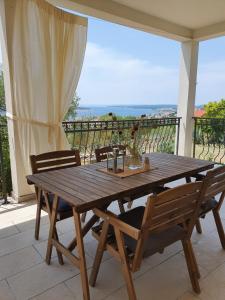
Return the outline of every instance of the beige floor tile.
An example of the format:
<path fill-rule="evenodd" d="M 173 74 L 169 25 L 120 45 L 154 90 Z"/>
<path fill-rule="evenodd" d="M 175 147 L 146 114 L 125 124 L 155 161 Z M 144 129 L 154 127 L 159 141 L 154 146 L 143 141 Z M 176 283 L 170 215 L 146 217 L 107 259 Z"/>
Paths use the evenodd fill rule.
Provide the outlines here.
<path fill-rule="evenodd" d="M 176 299 L 178 300 L 200 300 L 200 299 L 196 294 L 189 292 L 187 292 L 181 296 Z"/>
<path fill-rule="evenodd" d="M 34 239 L 34 230 L 32 229 L 6 238 L 0 239 L 0 256 L 11 253 L 26 247 L 30 246 L 39 242 Z M 40 234 L 40 241 L 42 240 L 46 240 L 48 236 L 48 229 L 47 225 L 41 227 Z"/>
<path fill-rule="evenodd" d="M 30 215 L 19 221 L 18 220 L 13 223 L 16 225 L 20 232 L 23 232 L 32 229 L 34 230 L 35 227 L 36 217 L 35 217 L 32 215 Z M 48 225 L 49 223 L 49 217 L 45 214 L 44 216 L 42 212 L 41 222 L 40 227 L 42 227 L 44 225 Z"/>
<path fill-rule="evenodd" d="M 225 263 L 222 265 L 217 269 L 213 272 L 208 275 L 201 283 L 201 287 L 202 291 L 200 295 L 199 296 L 200 299 L 205 300 L 224 300 L 225 298 Z"/>
<path fill-rule="evenodd" d="M 40 295 L 33 298 L 31 299 L 34 300 L 74 300 L 74 297 L 70 290 L 62 283 L 54 287 Z"/>
<path fill-rule="evenodd" d="M 106 261 L 101 265 L 99 273 L 97 280 L 96 285 L 94 288 L 90 287 L 90 291 L 91 299 L 101 300 L 102 299 L 109 295 L 123 285 L 124 283 L 121 273 L 121 272 L 119 264 L 115 261 L 111 259 Z M 65 282 L 65 283 L 69 289 L 70 289 L 74 296 L 76 300 L 81 300 L 82 298 L 82 289 L 81 284 L 80 275 L 78 275 L 71 279 Z M 89 275 L 90 273 L 90 269 L 88 273 Z"/>
<path fill-rule="evenodd" d="M 8 285 L 6 281 L 4 280 L 2 281 L 0 281 L 0 300 L 14 300 L 16 299 L 14 295 Z"/>
<path fill-rule="evenodd" d="M 43 259 L 45 259 L 47 247 L 47 240 L 45 241 L 43 241 L 35 245 L 34 246 L 34 247 L 38 252 Z M 73 237 L 73 233 L 71 232 L 67 232 L 67 233 L 60 235 L 59 234 L 59 239 L 62 244 L 66 246 L 67 246 Z M 86 253 L 86 260 L 87 268 L 91 267 L 93 263 L 93 258 L 91 257 Z M 54 259 L 57 255 L 57 253 L 54 246 L 53 248 L 52 255 L 52 259 Z M 75 249 L 74 254 L 77 255 L 77 249 Z"/>
<path fill-rule="evenodd" d="M 38 251 L 42 258 L 45 258 L 47 246 L 48 240 L 47 242 L 47 239 L 45 240 L 35 244 L 34 246 L 37 251 Z M 59 241 L 66 246 L 67 246 L 74 236 L 72 232 L 66 232 L 68 233 L 60 234 L 59 235 Z M 52 257 L 55 257 L 56 255 L 55 247 L 53 247 L 53 250 Z"/>
<path fill-rule="evenodd" d="M 184 258 L 181 254 L 178 254 L 156 267 L 148 271 L 134 280 L 135 290 L 136 290 L 137 298 L 143 300 L 175 300 L 186 292 L 186 291 L 191 290 L 191 285 L 187 270 L 186 265 Z M 127 299 L 126 288 L 124 287 L 111 295 L 107 300 L 123 299 Z"/>
<path fill-rule="evenodd" d="M 10 222 L 4 224 L 0 224 L 0 239 L 8 237 L 13 235 L 19 233 L 19 231 L 17 227 L 10 221 Z M 0 217 L 1 219 L 1 215 Z"/>
<path fill-rule="evenodd" d="M 25 248 L 21 250 L 11 253 L 11 254 L 0 257 L 0 280 L 1 280 L 14 275 L 27 269 L 33 266 L 42 262 L 43 261 L 41 257 L 33 247 L 31 246 L 32 247 Z"/>
<path fill-rule="evenodd" d="M 79 270 L 70 264 L 71 263 L 66 262 L 63 266 L 59 265 L 57 260 L 53 260 L 51 264 L 52 265 L 48 265 L 44 262 L 18 274 L 7 279 L 12 290 L 16 296 L 16 300 L 25 300 L 40 294 L 54 286 L 78 274 Z"/>
<path fill-rule="evenodd" d="M 94 240 L 84 243 L 85 250 L 88 255 L 94 260 L 95 257 L 98 244 L 99 243 L 95 240 Z M 108 260 L 109 259 L 113 257 L 106 251 L 105 250 L 102 261 Z"/>
<path fill-rule="evenodd" d="M 143 266 L 145 263 L 147 264 L 151 267 L 154 267 L 169 259 L 172 256 L 182 251 L 182 246 L 180 242 L 178 242 L 171 245 L 169 247 L 165 248 L 164 252 L 162 254 L 158 253 L 154 254 L 154 255 L 147 258 L 143 260 Z"/>
<path fill-rule="evenodd" d="M 194 250 L 198 264 L 208 271 L 212 271 L 218 267 L 221 263 L 225 262 L 225 252 L 222 248 L 218 237 L 217 231 L 215 231 L 208 234 L 203 234 L 199 236 L 198 241 L 194 242 L 193 245 Z"/>

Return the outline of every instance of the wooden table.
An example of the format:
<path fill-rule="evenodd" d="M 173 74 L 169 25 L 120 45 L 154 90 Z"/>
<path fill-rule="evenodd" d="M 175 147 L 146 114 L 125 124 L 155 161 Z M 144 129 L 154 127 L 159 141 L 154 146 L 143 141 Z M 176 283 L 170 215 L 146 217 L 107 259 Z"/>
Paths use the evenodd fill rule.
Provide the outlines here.
<path fill-rule="evenodd" d="M 212 162 L 162 153 L 153 153 L 149 155 L 151 165 L 155 166 L 155 169 L 147 172 L 135 175 L 122 179 L 112 175 L 103 173 L 98 170 L 103 167 L 104 163 L 99 163 L 71 168 L 45 172 L 27 176 L 27 180 L 35 185 L 39 190 L 52 193 L 55 195 L 53 203 L 49 234 L 46 262 L 50 264 L 52 249 L 53 246 L 64 255 L 76 266 L 80 269 L 83 291 L 83 297 L 85 300 L 90 298 L 83 241 L 84 236 L 96 222 L 98 219 L 95 215 L 87 222 L 83 228 L 81 227 L 80 214 L 96 207 L 105 208 L 113 201 L 136 194 L 147 194 L 150 189 L 184 177 L 190 177 L 198 173 L 210 169 L 215 165 Z M 54 238 L 54 236 L 59 196 L 72 205 L 76 233 L 76 237 L 67 248 Z M 79 257 L 72 254 L 72 251 L 77 245 Z"/>

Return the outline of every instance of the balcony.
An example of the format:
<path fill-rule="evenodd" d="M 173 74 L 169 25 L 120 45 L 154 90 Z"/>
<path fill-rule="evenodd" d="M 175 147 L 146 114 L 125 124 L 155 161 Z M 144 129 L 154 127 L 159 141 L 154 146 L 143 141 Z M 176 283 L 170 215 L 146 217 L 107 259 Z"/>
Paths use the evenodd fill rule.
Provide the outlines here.
<path fill-rule="evenodd" d="M 51 267 L 44 262 L 49 230 L 48 215 L 43 216 L 39 241 L 33 239 L 36 208 L 35 201 L 21 203 L 34 198 L 34 189 L 27 184 L 26 176 L 31 173 L 29 155 L 71 147 L 80 149 L 82 164 L 94 163 L 94 149 L 118 141 L 115 132 L 122 131 L 125 136 L 133 124 L 133 120 L 113 122 L 62 122 L 78 83 L 85 51 L 87 36 L 87 18 L 79 15 L 83 14 L 176 40 L 181 46 L 179 90 L 177 117 L 166 119 L 149 119 L 140 121 L 143 128 L 143 152 L 165 152 L 211 160 L 220 164 L 224 162 L 224 120 L 193 119 L 195 103 L 199 43 L 204 40 L 224 35 L 225 21 L 224 16 L 225 4 L 220 1 L 165 1 L 151 1 L 113 0 L 104 1 L 76 0 L 24 0 L 18 1 L 0 0 L 0 34 L 3 57 L 8 127 L 8 131 L 5 123 L 0 124 L 0 198 L 3 203 L 0 207 L 0 299 L 6 300 L 51 299 L 82 300 L 82 290 L 79 270 L 66 260 L 63 266 L 59 266 L 55 251 Z M 200 282 L 202 293 L 197 296 L 192 293 L 181 245 L 177 243 L 163 252 L 144 260 L 142 269 L 135 274 L 135 287 L 139 299 L 147 300 L 224 299 L 225 252 L 221 248 L 212 216 L 207 216 L 202 222 L 203 234 L 193 233 L 192 240 L 201 274 Z M 91 288 L 91 298 L 98 300 L 103 299 L 114 300 L 127 299 L 126 288 L 123 282 L 119 263 L 105 254 L 96 288 Z M 66 243 L 70 241 L 74 235 L 72 218 L 58 223 L 59 239 Z M 88 272 L 90 272 L 96 249 L 96 242 L 89 233 L 84 240 Z M 13 187 L 12 199 L 7 204 L 7 195 L 11 190 L 11 178 Z M 225 227 L 225 209 L 223 205 L 222 210 L 222 222 Z M 80 14 L 75 16 L 67 12 L 72 9 Z M 145 204 L 147 198 L 141 198 L 137 204 Z M 171 187 L 178 185 L 181 181 L 169 183 Z M 90 199 L 89 190 L 85 191 L 84 196 Z M 117 206 L 112 205 L 112 209 L 117 213 Z M 121 142 L 126 144 L 126 137 Z M 65 11 L 57 9 L 61 6 Z M 92 215 L 88 212 L 87 219 Z"/>

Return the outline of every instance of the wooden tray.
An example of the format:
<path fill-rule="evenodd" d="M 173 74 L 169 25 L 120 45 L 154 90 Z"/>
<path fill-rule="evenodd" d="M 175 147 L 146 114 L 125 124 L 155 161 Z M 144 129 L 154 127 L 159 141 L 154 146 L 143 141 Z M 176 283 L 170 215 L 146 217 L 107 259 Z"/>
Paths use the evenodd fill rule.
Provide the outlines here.
<path fill-rule="evenodd" d="M 118 173 L 113 173 L 112 171 L 108 171 L 107 168 L 97 169 L 98 171 L 111 175 L 121 178 L 125 178 L 133 175 L 140 174 L 145 172 L 149 172 L 157 168 L 152 166 L 151 166 L 149 170 L 141 169 L 143 168 L 132 170 L 127 167 L 126 166 L 124 172 Z"/>

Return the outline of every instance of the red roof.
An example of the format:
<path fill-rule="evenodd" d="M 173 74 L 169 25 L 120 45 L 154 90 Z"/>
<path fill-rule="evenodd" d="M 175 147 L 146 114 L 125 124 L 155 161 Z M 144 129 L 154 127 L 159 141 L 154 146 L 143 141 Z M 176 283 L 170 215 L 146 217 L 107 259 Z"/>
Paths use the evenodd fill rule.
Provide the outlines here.
<path fill-rule="evenodd" d="M 194 113 L 194 116 L 197 117 L 201 117 L 205 114 L 205 110 L 200 108 L 201 109 L 196 109 Z"/>

